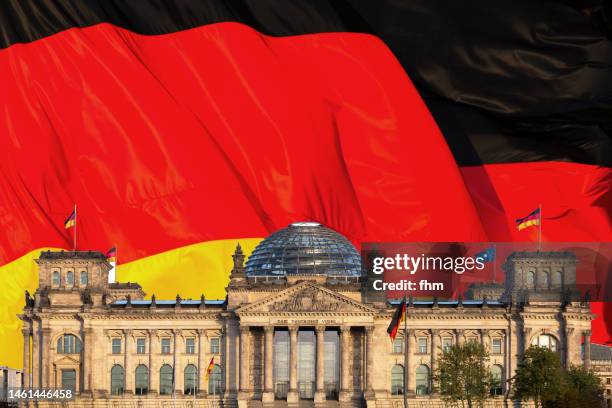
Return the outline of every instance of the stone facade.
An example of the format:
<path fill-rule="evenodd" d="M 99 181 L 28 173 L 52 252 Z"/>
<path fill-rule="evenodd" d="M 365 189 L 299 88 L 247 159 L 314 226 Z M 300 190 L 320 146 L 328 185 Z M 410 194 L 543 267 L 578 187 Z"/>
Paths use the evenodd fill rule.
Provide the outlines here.
<path fill-rule="evenodd" d="M 503 384 L 492 403 L 503 407 L 511 396 L 505 380 L 512 377 L 524 348 L 535 343 L 555 348 L 565 364 L 590 364 L 590 328 L 593 317 L 587 304 L 557 300 L 538 301 L 531 298 L 518 302 L 507 296 L 507 300 L 410 302 L 407 314 L 407 332 L 399 331 L 399 341 L 391 343 L 386 331 L 394 309 L 390 304 L 364 301 L 363 280 L 359 277 L 343 280 L 323 275 L 297 275 L 269 278 L 246 276 L 243 253 L 238 245 L 225 301 L 195 300 L 144 300 L 145 295 L 138 284 L 107 283 L 110 266 L 100 252 L 43 252 L 38 260 L 41 281 L 33 299 L 28 296 L 22 315 L 24 342 L 24 386 L 29 387 L 72 387 L 78 395 L 75 404 L 82 406 L 116 406 L 120 401 L 149 406 L 166 403 L 200 406 L 216 405 L 250 407 L 291 405 L 401 407 L 403 397 L 399 391 L 405 389 L 412 404 L 440 401 L 427 373 L 433 372 L 442 349 L 450 344 L 472 341 L 482 342 L 491 352 L 490 364 L 500 368 Z M 281 346 L 287 348 L 287 382 L 280 381 L 275 360 Z M 310 383 L 298 382 L 310 349 L 316 374 Z M 404 366 L 403 347 L 408 349 L 406 385 L 394 383 L 392 375 Z M 337 339 L 336 358 L 327 367 L 325 349 L 328 338 Z M 326 380 L 325 368 L 339 366 L 337 383 Z M 583 337 L 585 341 L 584 361 L 580 351 Z M 519 274 L 513 274 L 512 280 L 519 284 Z M 541 261 L 536 268 L 551 268 Z M 312 343 L 303 342 L 306 331 Z M 303 351 L 298 357 L 299 344 L 305 344 Z"/>

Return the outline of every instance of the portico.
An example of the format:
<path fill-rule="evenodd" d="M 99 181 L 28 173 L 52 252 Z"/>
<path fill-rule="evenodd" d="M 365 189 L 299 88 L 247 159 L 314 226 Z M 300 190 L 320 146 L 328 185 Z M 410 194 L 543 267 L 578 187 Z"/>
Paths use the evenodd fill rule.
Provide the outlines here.
<path fill-rule="evenodd" d="M 368 328 L 373 327 L 377 310 L 318 285 L 313 281 L 306 279 L 294 286 L 253 303 L 240 307 L 235 311 L 240 321 L 240 361 L 239 401 L 258 400 L 265 402 L 285 400 L 289 403 L 296 403 L 300 400 L 313 400 L 317 403 L 333 400 L 346 402 L 362 398 L 367 382 L 367 344 L 373 344 L 367 338 Z M 263 365 L 263 380 L 250 375 L 260 359 Z"/>

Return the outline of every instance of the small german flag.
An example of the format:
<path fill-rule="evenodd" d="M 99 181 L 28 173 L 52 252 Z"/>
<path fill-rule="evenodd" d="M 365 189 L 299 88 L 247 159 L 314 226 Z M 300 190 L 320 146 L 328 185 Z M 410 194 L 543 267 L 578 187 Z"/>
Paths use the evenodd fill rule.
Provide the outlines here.
<path fill-rule="evenodd" d="M 209 377 L 213 370 L 215 365 L 214 362 L 214 357 L 212 357 L 206 370 L 206 374 L 205 377 L 207 381 Z"/>
<path fill-rule="evenodd" d="M 394 313 L 393 317 L 387 331 L 392 340 L 395 340 L 400 324 L 403 322 L 406 316 L 406 299 L 405 295 L 401 302 L 398 306 Z"/>
<path fill-rule="evenodd" d="M 520 231 L 531 226 L 536 226 L 540 224 L 540 208 L 537 208 L 528 215 L 522 218 L 516 219 L 517 229 Z"/>
<path fill-rule="evenodd" d="M 105 255 L 106 257 L 109 262 L 116 262 L 117 252 L 116 247 L 112 247 L 107 251 Z"/>
<path fill-rule="evenodd" d="M 69 215 L 64 224 L 66 229 L 68 229 L 76 226 L 76 207 L 70 215 Z"/>

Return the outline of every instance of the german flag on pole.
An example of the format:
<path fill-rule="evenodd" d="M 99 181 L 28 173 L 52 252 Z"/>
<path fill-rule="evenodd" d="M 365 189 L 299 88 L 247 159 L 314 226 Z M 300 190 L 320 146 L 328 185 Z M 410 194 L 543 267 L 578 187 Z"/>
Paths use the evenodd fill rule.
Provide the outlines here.
<path fill-rule="evenodd" d="M 64 224 L 65 228 L 68 229 L 76 226 L 76 208 L 75 208 L 72 213 L 68 216 Z"/>
<path fill-rule="evenodd" d="M 399 327 L 406 317 L 406 298 L 404 297 L 401 302 L 397 307 L 395 311 L 392 319 L 387 331 L 392 340 L 395 340 Z"/>
<path fill-rule="evenodd" d="M 207 367 L 205 376 L 206 380 L 208 380 L 214 368 L 215 363 L 214 362 L 214 356 L 210 361 L 208 367 Z"/>
<path fill-rule="evenodd" d="M 107 251 L 105 255 L 108 261 L 111 262 L 116 262 L 117 252 L 117 251 L 116 247 L 112 247 Z"/>
<path fill-rule="evenodd" d="M 540 216 L 541 212 L 539 207 L 533 211 L 528 215 L 522 218 L 516 219 L 517 229 L 520 231 L 531 226 L 536 226 L 540 224 Z"/>

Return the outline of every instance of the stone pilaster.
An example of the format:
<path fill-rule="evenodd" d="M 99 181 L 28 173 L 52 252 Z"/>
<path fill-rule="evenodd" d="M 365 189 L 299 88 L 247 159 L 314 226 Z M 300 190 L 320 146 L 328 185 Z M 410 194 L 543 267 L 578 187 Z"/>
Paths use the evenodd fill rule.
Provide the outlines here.
<path fill-rule="evenodd" d="M 464 334 L 464 330 L 462 329 L 457 329 L 455 330 L 456 336 L 456 340 L 455 344 L 459 346 L 463 345 L 465 339 Z"/>
<path fill-rule="evenodd" d="M 159 353 L 159 340 L 157 334 L 157 330 L 148 330 L 149 348 L 149 394 L 156 395 L 159 391 L 159 368 L 160 368 L 157 356 Z"/>
<path fill-rule="evenodd" d="M 589 368 L 590 370 L 591 362 L 591 330 L 587 330 L 583 332 L 584 338 L 584 368 L 588 370 Z"/>
<path fill-rule="evenodd" d="M 569 327 L 565 329 L 565 362 L 566 368 L 570 368 L 572 360 L 571 354 L 573 349 L 572 338 L 574 330 L 574 328 Z"/>
<path fill-rule="evenodd" d="M 523 327 L 522 331 L 523 347 L 523 354 L 530 346 L 530 341 L 529 341 L 531 334 L 532 328 L 527 327 Z"/>
<path fill-rule="evenodd" d="M 439 330 L 435 329 L 431 329 L 431 368 L 432 378 L 435 373 L 437 367 L 438 347 L 438 340 L 440 335 Z M 435 384 L 433 378 L 432 381 L 432 389 L 436 389 Z"/>
<path fill-rule="evenodd" d="M 31 370 L 30 363 L 30 343 L 31 329 L 29 323 L 24 322 L 22 331 L 24 343 L 23 356 L 23 388 L 30 388 L 30 374 Z"/>
<path fill-rule="evenodd" d="M 273 377 L 273 350 L 274 328 L 273 326 L 265 326 L 264 329 L 264 392 L 262 396 L 262 401 L 264 402 L 273 403 L 275 398 L 274 394 Z"/>
<path fill-rule="evenodd" d="M 93 389 L 91 381 L 92 379 L 92 373 L 95 369 L 93 365 L 93 330 L 90 326 L 83 329 L 83 345 L 82 356 L 83 360 L 82 367 L 83 384 L 83 388 L 82 392 L 87 393 L 91 393 Z"/>
<path fill-rule="evenodd" d="M 41 358 L 42 364 L 41 377 L 42 377 L 40 385 L 41 388 L 47 388 L 53 386 L 53 382 L 51 381 L 51 377 L 52 373 L 50 369 L 52 365 L 52 360 L 50 351 L 51 337 L 51 330 L 45 327 L 40 329 Z M 77 377 L 77 387 L 79 387 L 79 380 Z"/>
<path fill-rule="evenodd" d="M 182 331 L 179 329 L 172 330 L 173 336 L 173 372 L 174 394 L 179 394 L 179 395 L 183 393 L 182 387 L 182 383 L 183 373 L 179 363 L 179 351 L 182 350 Z M 180 302 L 177 301 L 177 304 L 180 305 Z"/>
<path fill-rule="evenodd" d="M 123 331 L 124 339 L 124 346 L 123 350 L 124 354 L 124 374 L 125 372 L 124 387 L 125 387 L 124 392 L 126 394 L 134 394 L 134 382 L 135 380 L 134 369 L 132 366 L 132 360 L 131 356 L 132 348 L 132 330 L 128 329 Z"/>
<path fill-rule="evenodd" d="M 208 363 L 206 360 L 206 354 L 208 339 L 206 331 L 202 329 L 198 329 L 197 334 L 198 332 L 198 381 L 197 385 L 198 389 L 197 392 L 199 396 L 206 396 L 208 388 L 205 382 L 206 376 L 206 371 L 208 367 Z"/>
<path fill-rule="evenodd" d="M 298 403 L 299 399 L 297 388 L 297 348 L 298 326 L 289 326 L 290 340 L 290 362 L 289 389 L 287 397 L 287 403 Z"/>
<path fill-rule="evenodd" d="M 404 368 L 405 372 L 405 382 L 404 386 L 408 397 L 413 397 L 416 395 L 413 377 L 412 367 L 413 365 L 413 356 L 416 350 L 416 343 L 415 334 L 414 330 L 409 329 L 405 334 L 407 338 L 406 363 Z"/>

